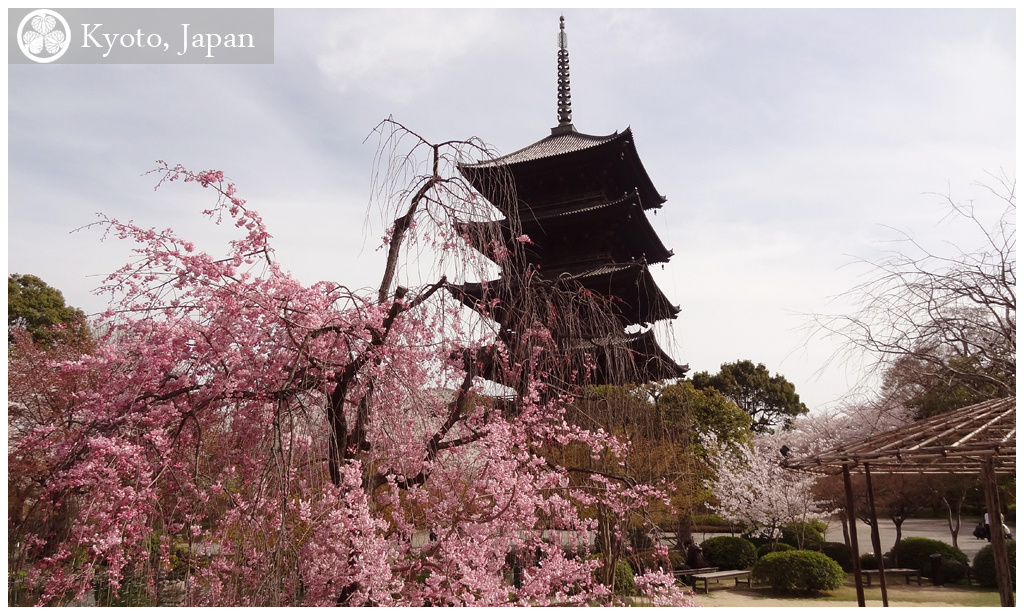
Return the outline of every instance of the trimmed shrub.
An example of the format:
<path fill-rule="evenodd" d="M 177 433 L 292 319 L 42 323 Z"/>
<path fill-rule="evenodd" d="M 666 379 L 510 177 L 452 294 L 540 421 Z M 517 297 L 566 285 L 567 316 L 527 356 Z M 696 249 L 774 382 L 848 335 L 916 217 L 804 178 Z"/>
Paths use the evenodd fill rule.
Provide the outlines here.
<path fill-rule="evenodd" d="M 768 553 L 755 564 L 752 573 L 752 580 L 770 585 L 774 590 L 807 593 L 835 590 L 843 586 L 846 576 L 838 563 L 822 553 L 804 550 Z"/>
<path fill-rule="evenodd" d="M 942 574 L 945 582 L 953 584 L 964 579 L 967 575 L 969 562 L 966 554 L 945 542 L 925 537 L 905 537 L 898 542 L 892 552 L 886 556 L 886 565 L 904 567 L 920 570 L 923 576 L 932 577 L 932 555 L 938 555 L 942 557 Z"/>
<path fill-rule="evenodd" d="M 633 596 L 637 594 L 634 579 L 634 574 L 629 564 L 625 561 L 619 560 L 616 564 L 614 578 L 614 594 L 621 596 Z"/>
<path fill-rule="evenodd" d="M 852 549 L 844 543 L 838 542 L 824 542 L 814 548 L 837 562 L 845 572 L 849 572 L 853 571 Z M 872 557 L 872 563 L 874 560 L 873 555 L 864 555 Z"/>
<path fill-rule="evenodd" d="M 693 515 L 692 518 L 694 525 L 698 527 L 705 526 L 722 527 L 726 527 L 730 526 L 729 523 L 716 514 L 701 514 L 699 515 Z"/>
<path fill-rule="evenodd" d="M 685 565 L 686 557 L 686 553 L 679 550 L 671 550 L 668 552 L 670 565 L 673 571 L 681 568 Z"/>
<path fill-rule="evenodd" d="M 789 523 L 783 527 L 777 540 L 759 534 L 746 532 L 741 535 L 757 547 L 777 541 L 797 548 L 803 547 L 805 549 L 816 549 L 816 546 L 824 541 L 824 533 L 827 525 L 820 521 L 813 521 L 804 523 Z M 798 540 L 798 534 L 802 539 Z"/>
<path fill-rule="evenodd" d="M 783 529 L 780 541 L 795 547 L 800 547 L 801 542 L 797 536 L 802 536 L 802 544 L 805 549 L 816 549 L 817 545 L 824 542 L 824 536 L 826 525 L 820 521 L 810 521 L 812 522 L 793 523 L 787 524 Z"/>
<path fill-rule="evenodd" d="M 991 544 L 981 549 L 974 558 L 972 569 L 973 576 L 980 585 L 986 587 L 997 587 L 994 553 Z M 1016 574 L 1015 541 L 1010 539 L 1007 543 L 1007 553 L 1010 565 L 1011 578 L 1016 578 Z"/>
<path fill-rule="evenodd" d="M 717 567 L 721 570 L 729 570 L 746 569 L 754 565 L 757 560 L 757 548 L 749 541 L 740 537 L 720 536 L 705 540 L 701 545 L 707 565 Z"/>
<path fill-rule="evenodd" d="M 865 553 L 860 556 L 861 569 L 877 569 L 877 559 L 873 553 Z"/>
<path fill-rule="evenodd" d="M 792 546 L 785 543 L 781 543 L 773 544 L 770 543 L 761 545 L 757 549 L 758 559 L 771 552 L 778 552 L 794 550 L 796 549 Z"/>
<path fill-rule="evenodd" d="M 951 562 L 948 566 L 950 571 L 944 575 L 948 581 L 955 582 L 964 577 L 969 561 L 967 556 L 960 550 L 950 545 L 940 541 L 921 537 L 909 537 L 901 540 L 895 546 L 892 557 L 899 567 L 908 568 L 915 568 L 921 571 L 923 576 L 931 577 L 931 568 L 930 555 L 939 553 L 942 557 L 958 564 L 962 568 L 958 574 Z M 947 565 L 945 563 L 943 567 L 945 573 Z"/>
<path fill-rule="evenodd" d="M 950 584 L 954 584 L 958 583 L 966 577 L 968 572 L 968 565 L 958 560 L 942 555 L 941 560 L 942 575 L 944 583 Z"/>

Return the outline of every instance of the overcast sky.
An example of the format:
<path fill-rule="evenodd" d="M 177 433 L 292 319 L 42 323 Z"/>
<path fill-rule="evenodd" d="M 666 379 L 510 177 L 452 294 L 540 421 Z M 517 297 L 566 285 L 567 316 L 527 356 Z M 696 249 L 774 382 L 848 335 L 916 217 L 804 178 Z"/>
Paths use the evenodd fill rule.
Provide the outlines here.
<path fill-rule="evenodd" d="M 672 355 L 695 370 L 717 371 L 721 363 L 748 358 L 786 376 L 812 409 L 833 403 L 847 392 L 858 374 L 834 367 L 815 375 L 834 348 L 824 341 L 804 346 L 804 314 L 847 309 L 843 301 L 827 302 L 859 281 L 856 258 L 877 259 L 899 227 L 925 242 L 971 241 L 944 223 L 941 193 L 963 200 L 984 195 L 974 184 L 1000 172 L 1015 173 L 1015 14 L 1013 10 L 598 10 L 567 9 L 574 125 L 580 132 L 602 135 L 632 127 L 639 153 L 655 185 L 669 200 L 651 222 L 676 257 L 654 275 L 681 313 L 662 336 Z M 155 177 L 142 175 L 159 159 L 196 169 L 221 168 L 267 221 L 281 263 L 303 282 L 331 279 L 351 287 L 376 286 L 382 269 L 380 224 L 365 230 L 375 140 L 363 141 L 378 122 L 390 115 L 432 141 L 479 137 L 505 154 L 543 138 L 557 122 L 555 79 L 559 11 L 276 11 L 274 65 L 9 65 L 9 273 L 33 273 L 64 292 L 67 302 L 92 314 L 107 304 L 90 291 L 129 257 L 129 248 L 93 230 L 70 232 L 95 220 L 97 211 L 157 228 L 173 227 L 211 251 L 223 252 L 198 212 L 212 204 L 208 192 L 177 186 L 154 192 Z"/>

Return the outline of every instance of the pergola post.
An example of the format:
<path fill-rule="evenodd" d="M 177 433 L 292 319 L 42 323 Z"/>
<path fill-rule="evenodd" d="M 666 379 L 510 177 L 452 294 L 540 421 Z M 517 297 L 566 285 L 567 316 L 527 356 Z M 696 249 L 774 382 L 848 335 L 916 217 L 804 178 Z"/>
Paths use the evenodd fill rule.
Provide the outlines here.
<path fill-rule="evenodd" d="M 880 541 L 878 522 L 873 495 L 873 489 L 870 469 L 868 463 L 864 463 L 868 503 L 870 509 L 871 527 L 871 539 L 874 552 L 879 573 L 879 580 L 882 599 L 883 607 L 888 607 L 887 589 L 885 577 L 885 570 Z"/>
<path fill-rule="evenodd" d="M 865 606 L 861 577 L 851 477 L 851 471 L 863 463 L 868 482 L 869 504 L 874 511 L 873 490 L 870 486 L 870 470 L 893 474 L 942 473 L 974 475 L 980 470 L 990 517 L 990 526 L 995 528 L 991 538 L 1001 605 L 1014 606 L 1013 586 L 1002 523 L 996 472 L 1016 474 L 1016 397 L 1007 397 L 989 400 L 888 430 L 811 457 L 785 460 L 783 466 L 792 470 L 833 475 L 841 468 L 844 478 L 859 606 Z M 885 572 L 877 532 L 877 519 L 873 518 L 872 542 L 879 555 L 879 572 Z M 887 602 L 887 596 L 883 591 L 883 602 Z"/>
<path fill-rule="evenodd" d="M 999 498 L 999 493 L 995 470 L 994 456 L 988 455 L 983 460 L 981 466 L 981 478 L 985 494 L 986 504 L 990 522 L 989 527 L 995 565 L 997 584 L 999 590 L 1001 605 L 1005 607 L 1014 607 L 1011 573 L 1009 567 L 1005 536 L 1003 530 L 1003 520 Z"/>
<path fill-rule="evenodd" d="M 846 499 L 847 515 L 849 519 L 849 524 L 855 583 L 858 603 L 859 607 L 866 607 L 863 583 L 861 575 L 860 555 L 856 524 L 856 516 L 850 470 L 847 464 L 842 465 Z"/>

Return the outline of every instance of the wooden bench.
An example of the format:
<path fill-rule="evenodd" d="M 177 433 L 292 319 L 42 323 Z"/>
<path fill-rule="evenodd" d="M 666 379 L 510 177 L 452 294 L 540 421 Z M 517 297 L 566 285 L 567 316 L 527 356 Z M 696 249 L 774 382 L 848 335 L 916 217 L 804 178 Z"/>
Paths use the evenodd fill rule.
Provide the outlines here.
<path fill-rule="evenodd" d="M 717 567 L 706 567 L 702 568 L 695 568 L 681 569 L 673 571 L 673 575 L 684 584 L 693 584 L 693 576 L 697 574 L 716 572 L 720 569 Z"/>
<path fill-rule="evenodd" d="M 720 579 L 735 578 L 736 586 L 740 585 L 741 581 L 745 581 L 747 587 L 751 587 L 750 570 L 728 570 L 694 574 L 692 577 L 694 583 L 693 585 L 695 591 L 698 583 L 703 581 L 704 585 L 705 594 L 709 594 L 709 580 L 715 580 L 717 584 Z"/>
<path fill-rule="evenodd" d="M 892 569 L 885 569 L 886 574 L 900 575 L 904 576 L 908 585 L 910 584 L 911 577 L 915 577 L 918 585 L 921 585 L 921 575 L 919 569 L 903 568 L 896 568 Z M 866 584 L 869 588 L 871 585 L 871 578 L 878 575 L 879 571 L 875 568 L 870 570 L 862 570 L 862 576 L 866 579 Z"/>

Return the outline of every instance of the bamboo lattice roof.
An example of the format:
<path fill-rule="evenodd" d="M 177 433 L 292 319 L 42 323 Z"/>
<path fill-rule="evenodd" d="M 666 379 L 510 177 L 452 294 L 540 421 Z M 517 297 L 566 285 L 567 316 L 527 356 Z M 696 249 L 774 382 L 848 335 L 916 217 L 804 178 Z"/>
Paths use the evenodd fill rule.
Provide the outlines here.
<path fill-rule="evenodd" d="M 839 473 L 844 465 L 853 470 L 868 463 L 872 472 L 893 473 L 939 473 L 972 474 L 980 472 L 982 461 L 988 457 L 994 458 L 996 473 L 1015 473 L 1016 447 L 1016 398 L 1010 397 L 987 401 L 909 424 L 815 456 L 784 461 L 783 466 L 796 470 L 829 474 Z"/>

